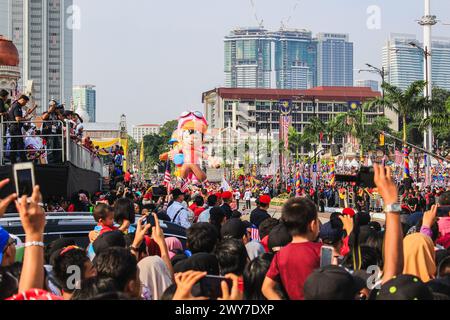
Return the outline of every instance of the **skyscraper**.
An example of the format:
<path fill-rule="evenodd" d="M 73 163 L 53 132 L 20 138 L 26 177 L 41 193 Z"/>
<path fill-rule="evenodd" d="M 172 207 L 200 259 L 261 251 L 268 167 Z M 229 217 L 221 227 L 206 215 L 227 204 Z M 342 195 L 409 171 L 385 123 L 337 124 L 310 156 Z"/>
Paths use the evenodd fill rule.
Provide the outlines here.
<path fill-rule="evenodd" d="M 72 30 L 68 27 L 70 6 L 72 6 L 72 0 L 2 0 L 1 12 L 3 18 L 3 12 L 8 12 L 7 21 L 9 36 L 17 47 L 19 52 L 22 74 L 20 86 L 22 90 L 28 80 L 33 80 L 34 99 L 41 109 L 46 108 L 49 100 L 54 99 L 69 104 L 72 96 L 72 89 L 73 39 Z"/>
<path fill-rule="evenodd" d="M 0 1 L 0 35 L 2 35 L 6 37 L 7 38 L 11 38 L 11 34 L 10 29 L 11 28 L 10 23 L 10 6 L 9 1 L 11 0 L 4 0 Z"/>
<path fill-rule="evenodd" d="M 432 86 L 442 88 L 450 91 L 450 38 L 438 37 L 432 38 Z"/>
<path fill-rule="evenodd" d="M 94 85 L 82 85 L 78 86 L 74 86 L 73 91 L 73 103 L 75 108 L 80 108 L 86 111 L 89 117 L 89 122 L 96 122 L 96 91 Z"/>
<path fill-rule="evenodd" d="M 383 63 L 387 76 L 385 81 L 404 90 L 413 82 L 424 78 L 423 74 L 423 54 L 416 48 L 412 47 L 409 43 L 413 42 L 418 43 L 415 35 L 392 33 L 382 51 Z"/>
<path fill-rule="evenodd" d="M 263 28 L 240 28 L 232 31 L 229 35 L 225 37 L 225 83 L 227 87 L 262 88 L 271 88 L 271 65 L 272 53 L 271 40 L 267 31 Z"/>
<path fill-rule="evenodd" d="M 353 86 L 353 43 L 349 41 L 349 34 L 321 33 L 317 34 L 317 54 L 318 86 Z"/>
<path fill-rule="evenodd" d="M 410 45 L 413 42 L 419 46 L 423 47 L 422 43 L 418 41 L 415 35 L 411 34 L 400 34 L 392 33 L 382 51 L 383 59 L 383 64 L 387 73 L 387 77 L 386 81 L 393 85 L 405 90 L 412 82 L 424 79 L 424 70 L 423 53 L 417 48 Z M 432 86 L 450 90 L 450 38 L 436 37 L 432 39 Z"/>
<path fill-rule="evenodd" d="M 276 83 L 276 87 L 280 89 L 305 89 L 316 86 L 317 82 L 317 42 L 312 39 L 312 32 L 307 30 L 280 30 L 280 31 L 272 33 L 272 37 L 275 43 L 275 61 Z"/>

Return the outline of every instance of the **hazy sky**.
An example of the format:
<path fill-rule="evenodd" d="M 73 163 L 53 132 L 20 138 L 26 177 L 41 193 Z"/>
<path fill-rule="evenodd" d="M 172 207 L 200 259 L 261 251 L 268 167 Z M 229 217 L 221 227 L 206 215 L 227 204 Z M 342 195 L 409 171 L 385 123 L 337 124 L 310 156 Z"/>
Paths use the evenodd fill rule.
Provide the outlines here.
<path fill-rule="evenodd" d="M 80 29 L 74 31 L 74 84 L 93 84 L 97 86 L 97 122 L 117 122 L 122 112 L 127 115 L 129 124 L 160 123 L 176 118 L 183 110 L 202 109 L 201 93 L 224 84 L 223 59 L 223 38 L 233 28 L 239 26 L 253 26 L 257 24 L 250 0 L 74 0 L 81 10 L 81 20 Z M 271 31 L 279 29 L 281 21 L 291 17 L 288 27 L 310 29 L 315 34 L 319 32 L 338 32 L 349 33 L 355 49 L 355 69 L 364 67 L 365 62 L 381 66 L 381 49 L 390 32 L 414 33 L 422 40 L 422 31 L 416 21 L 423 15 L 423 0 L 253 0 L 259 19 L 264 19 L 264 26 Z M 450 23 L 450 0 L 432 0 L 432 10 L 443 23 Z M 371 31 L 367 26 L 367 8 L 374 5 L 379 6 L 381 14 L 381 29 Z M 434 36 L 450 36 L 450 26 L 439 24 L 434 29 Z M 355 80 L 374 78 L 369 74 L 355 74 Z"/>

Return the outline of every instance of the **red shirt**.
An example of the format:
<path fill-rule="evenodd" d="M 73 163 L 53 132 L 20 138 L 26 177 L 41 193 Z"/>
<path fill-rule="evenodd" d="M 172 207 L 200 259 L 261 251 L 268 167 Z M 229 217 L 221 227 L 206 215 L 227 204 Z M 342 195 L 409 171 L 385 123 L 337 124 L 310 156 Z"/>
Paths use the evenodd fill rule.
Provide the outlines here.
<path fill-rule="evenodd" d="M 320 243 L 307 242 L 305 243 L 291 243 L 279 251 L 275 256 L 268 271 L 266 276 L 275 281 L 282 284 L 290 300 L 304 300 L 303 287 L 305 282 L 309 275 L 316 269 L 320 267 L 320 252 L 322 244 Z"/>

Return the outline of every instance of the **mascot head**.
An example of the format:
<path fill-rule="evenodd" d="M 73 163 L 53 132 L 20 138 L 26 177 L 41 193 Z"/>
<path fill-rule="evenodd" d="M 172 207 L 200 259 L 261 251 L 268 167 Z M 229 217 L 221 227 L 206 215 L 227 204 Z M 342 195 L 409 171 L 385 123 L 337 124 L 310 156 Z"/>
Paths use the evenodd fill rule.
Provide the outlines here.
<path fill-rule="evenodd" d="M 177 131 L 179 140 L 184 144 L 192 146 L 192 145 L 201 146 L 203 142 L 204 136 L 206 133 L 208 128 L 208 124 L 204 116 L 201 112 L 197 111 L 190 111 L 188 112 L 184 112 L 179 118 Z"/>

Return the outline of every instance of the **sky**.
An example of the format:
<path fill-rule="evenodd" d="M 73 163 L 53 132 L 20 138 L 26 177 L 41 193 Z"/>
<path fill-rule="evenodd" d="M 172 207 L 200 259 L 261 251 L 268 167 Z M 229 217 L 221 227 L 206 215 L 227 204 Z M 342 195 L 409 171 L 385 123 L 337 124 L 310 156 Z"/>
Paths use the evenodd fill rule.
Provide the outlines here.
<path fill-rule="evenodd" d="M 348 33 L 354 45 L 354 69 L 363 69 L 366 62 L 381 67 L 381 50 L 390 33 L 411 33 L 422 39 L 422 29 L 416 22 L 424 13 L 424 0 L 176 0 L 74 0 L 74 4 L 79 8 L 79 28 L 74 31 L 74 84 L 93 84 L 97 86 L 97 122 L 118 122 L 122 113 L 127 114 L 128 126 L 147 123 L 162 123 L 176 118 L 185 110 L 203 110 L 201 98 L 203 92 L 224 85 L 224 65 L 223 39 L 233 28 L 241 26 L 256 26 L 261 19 L 265 29 L 278 30 L 283 20 L 288 28 L 310 29 L 314 34 L 321 32 L 331 32 Z M 432 0 L 432 12 L 442 21 L 433 28 L 433 36 L 450 37 L 450 20 L 450 0 Z M 355 70 L 355 79 L 377 79 L 370 74 L 359 74 Z M 371 29 L 366 25 L 369 19 Z M 378 11 L 380 19 L 376 19 Z"/>

